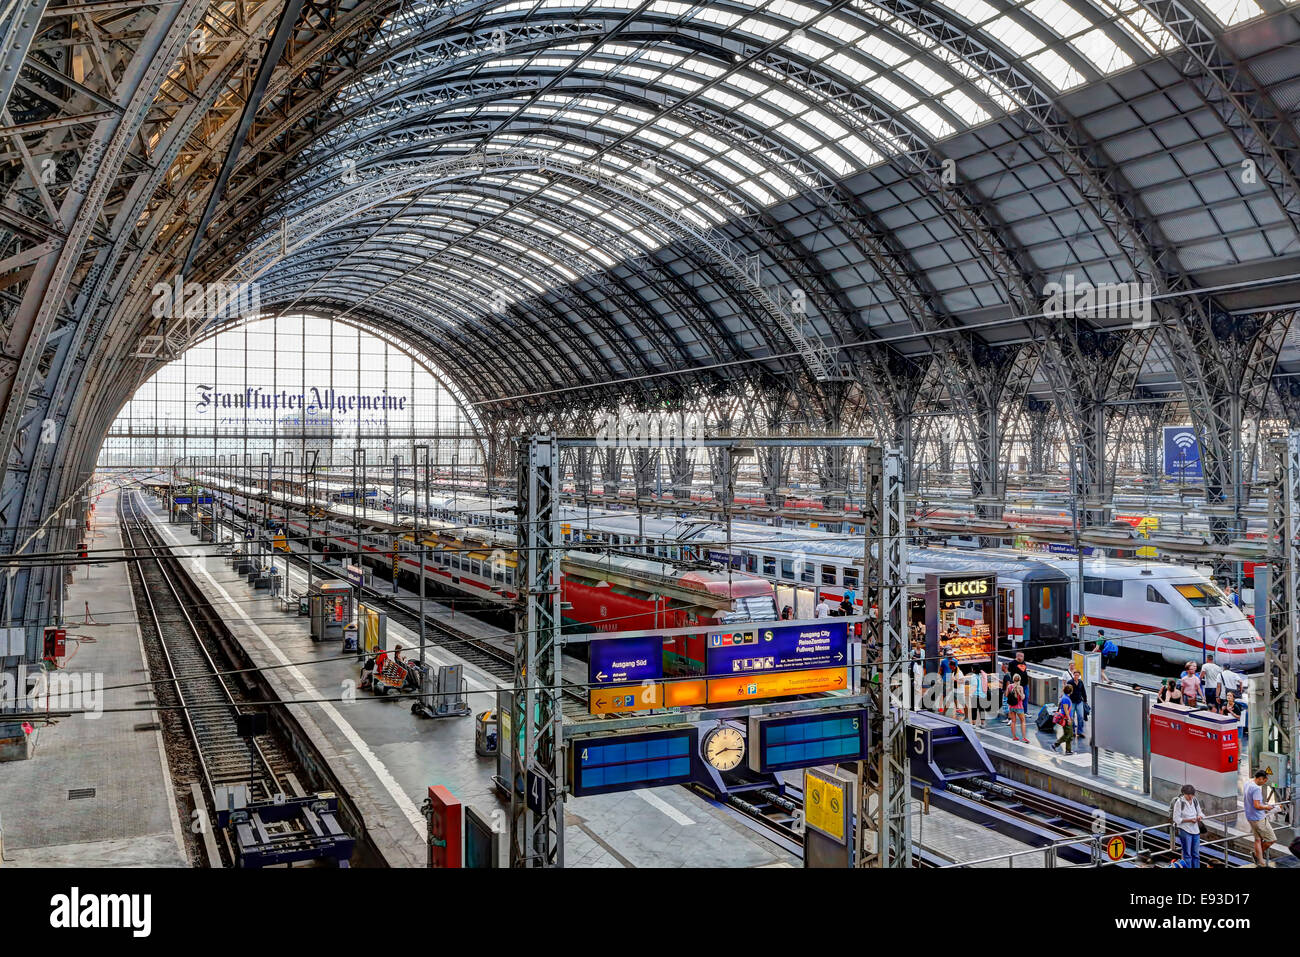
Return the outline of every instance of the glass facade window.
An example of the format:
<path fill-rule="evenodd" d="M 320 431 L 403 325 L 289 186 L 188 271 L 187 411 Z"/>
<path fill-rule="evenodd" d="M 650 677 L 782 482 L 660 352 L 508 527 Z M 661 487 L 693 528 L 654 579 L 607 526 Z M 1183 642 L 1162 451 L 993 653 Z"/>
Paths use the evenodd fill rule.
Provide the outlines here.
<path fill-rule="evenodd" d="M 292 315 L 250 322 L 219 332 L 157 371 L 120 411 L 101 449 L 99 466 L 169 468 L 180 459 L 215 456 L 236 463 L 262 463 L 262 453 L 270 453 L 280 465 L 288 454 L 298 464 L 315 452 L 319 467 L 351 467 L 356 449 L 364 450 L 363 462 L 378 469 L 390 466 L 395 456 L 409 464 L 413 445 L 428 445 L 430 462 L 469 474 L 481 472 L 482 454 L 477 423 L 441 378 L 394 343 L 353 325 L 314 316 Z"/>

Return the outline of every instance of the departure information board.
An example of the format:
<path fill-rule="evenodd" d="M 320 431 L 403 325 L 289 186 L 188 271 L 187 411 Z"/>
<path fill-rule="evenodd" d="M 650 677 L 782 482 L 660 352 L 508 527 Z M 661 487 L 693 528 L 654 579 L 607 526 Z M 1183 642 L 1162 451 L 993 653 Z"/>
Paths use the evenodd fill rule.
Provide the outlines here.
<path fill-rule="evenodd" d="M 571 789 L 575 796 L 601 794 L 684 783 L 693 779 L 698 750 L 698 728 L 690 725 L 645 732 L 601 735 L 574 738 L 569 745 Z"/>
<path fill-rule="evenodd" d="M 778 717 L 751 716 L 749 720 L 749 765 L 752 771 L 763 773 L 864 759 L 868 750 L 866 709 L 847 709 L 832 712 Z"/>

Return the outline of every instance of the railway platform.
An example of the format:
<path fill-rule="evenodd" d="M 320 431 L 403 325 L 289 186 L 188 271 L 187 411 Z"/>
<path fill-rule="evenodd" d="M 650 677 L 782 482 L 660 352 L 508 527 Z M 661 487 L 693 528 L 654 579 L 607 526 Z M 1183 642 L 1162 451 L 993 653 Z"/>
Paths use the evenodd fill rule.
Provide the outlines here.
<path fill-rule="evenodd" d="M 394 866 L 424 866 L 426 823 L 419 809 L 430 785 L 443 784 L 463 802 L 491 819 L 495 811 L 508 811 L 492 787 L 495 760 L 474 755 L 472 715 L 493 707 L 499 678 L 438 645 L 425 650 L 432 664 L 463 663 L 472 716 L 425 720 L 412 714 L 402 698 L 379 699 L 362 690 L 348 701 L 350 684 L 358 677 L 358 659 L 342 653 L 338 642 L 312 642 L 307 619 L 281 610 L 280 600 L 255 591 L 208 547 L 199 548 L 187 525 L 167 524 L 165 513 L 147 498 L 143 506 L 174 553 L 187 557 L 186 568 L 254 662 L 263 668 L 283 700 L 310 702 L 292 706 L 302 726 L 355 801 L 386 860 Z M 665 788 L 570 799 L 565 804 L 567 867 L 748 867 L 798 865 L 798 859 L 707 801 L 684 788 Z M 505 648 L 510 640 L 501 630 L 458 612 L 454 627 Z M 390 618 L 388 631 L 418 658 L 418 634 Z M 307 590 L 304 569 L 292 567 L 287 585 L 296 594 Z M 426 611 L 451 620 L 450 609 L 426 601 Z M 399 589 L 399 600 L 418 608 L 418 597 Z"/>
<path fill-rule="evenodd" d="M 48 694 L 35 700 L 39 711 L 70 705 L 101 714 L 31 720 L 31 757 L 0 764 L 0 826 L 3 832 L 3 866 L 38 867 L 185 867 L 190 863 L 165 756 L 161 727 L 151 687 L 126 563 L 108 560 L 76 567 L 65 597 L 68 649 L 60 687 L 46 686 Z M 112 557 L 118 554 L 122 544 L 117 519 L 116 492 L 103 498 L 92 519 L 91 548 Z"/>

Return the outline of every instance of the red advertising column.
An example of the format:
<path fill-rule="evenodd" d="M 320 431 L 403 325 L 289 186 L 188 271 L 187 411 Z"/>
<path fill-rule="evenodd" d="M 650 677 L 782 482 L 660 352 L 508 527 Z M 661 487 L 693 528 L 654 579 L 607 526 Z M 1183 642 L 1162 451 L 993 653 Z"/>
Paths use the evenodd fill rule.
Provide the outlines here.
<path fill-rule="evenodd" d="M 433 868 L 462 868 L 463 845 L 462 834 L 462 804 L 445 786 L 429 786 L 426 804 L 426 815 L 428 823 L 428 846 L 429 850 L 428 867 Z"/>

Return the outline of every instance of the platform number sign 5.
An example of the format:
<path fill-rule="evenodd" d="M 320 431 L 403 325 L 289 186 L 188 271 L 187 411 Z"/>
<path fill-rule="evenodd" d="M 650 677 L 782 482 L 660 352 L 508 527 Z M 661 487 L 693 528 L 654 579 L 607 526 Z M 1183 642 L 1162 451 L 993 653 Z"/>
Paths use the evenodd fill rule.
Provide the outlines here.
<path fill-rule="evenodd" d="M 926 752 L 925 747 L 925 734 L 923 729 L 918 728 L 913 730 L 913 745 L 916 755 L 924 757 Z"/>

